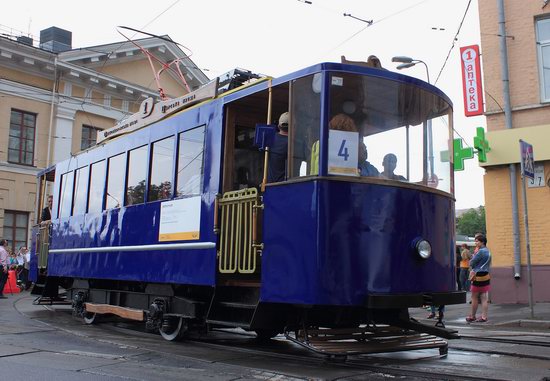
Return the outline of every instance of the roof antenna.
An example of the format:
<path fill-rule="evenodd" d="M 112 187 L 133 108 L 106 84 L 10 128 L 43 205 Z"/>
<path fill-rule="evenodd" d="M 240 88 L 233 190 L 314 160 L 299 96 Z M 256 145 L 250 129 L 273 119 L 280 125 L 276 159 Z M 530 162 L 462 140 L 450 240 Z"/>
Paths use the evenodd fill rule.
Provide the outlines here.
<path fill-rule="evenodd" d="M 158 89 L 161 100 L 167 100 L 168 98 L 165 94 L 163 89 L 160 84 L 160 76 L 165 70 L 169 70 L 177 76 L 182 82 L 188 92 L 192 92 L 180 68 L 180 63 L 184 58 L 177 58 L 169 62 L 164 62 L 149 51 L 142 47 L 130 38 L 125 35 L 119 30 L 117 30 L 121 35 L 138 48 L 146 55 L 150 64 Z M 141 31 L 133 28 L 122 26 L 117 27 L 154 37 L 175 44 L 185 49 L 190 52 L 190 49 L 168 38 Z M 162 66 L 160 70 L 156 71 L 153 63 L 153 59 Z M 171 66 L 174 65 L 175 69 Z M 188 58 L 191 55 L 187 55 Z"/>

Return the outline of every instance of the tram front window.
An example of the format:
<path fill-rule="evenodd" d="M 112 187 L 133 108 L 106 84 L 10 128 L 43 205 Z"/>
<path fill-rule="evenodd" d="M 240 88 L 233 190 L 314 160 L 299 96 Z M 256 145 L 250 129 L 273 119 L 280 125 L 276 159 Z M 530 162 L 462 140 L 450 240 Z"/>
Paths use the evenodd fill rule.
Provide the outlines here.
<path fill-rule="evenodd" d="M 450 192 L 452 188 L 452 175 L 450 157 L 452 137 L 451 117 L 452 113 L 451 107 L 443 97 L 415 84 L 400 82 L 388 79 L 345 73 L 332 73 L 330 78 L 329 131 L 327 166 L 329 175 L 366 176 L 417 183 Z"/>

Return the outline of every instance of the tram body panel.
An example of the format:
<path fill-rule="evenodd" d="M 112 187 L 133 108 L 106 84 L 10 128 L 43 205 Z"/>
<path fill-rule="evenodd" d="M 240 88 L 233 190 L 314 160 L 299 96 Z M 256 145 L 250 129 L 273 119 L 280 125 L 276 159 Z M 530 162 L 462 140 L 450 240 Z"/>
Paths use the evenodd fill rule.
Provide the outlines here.
<path fill-rule="evenodd" d="M 264 238 L 265 247 L 262 257 L 262 280 L 261 299 L 266 302 L 326 305 L 346 305 L 363 306 L 368 294 L 385 295 L 449 292 L 454 291 L 453 248 L 453 220 L 450 209 L 453 200 L 439 194 L 413 189 L 366 183 L 318 180 L 308 182 L 270 187 L 265 191 Z M 426 239 L 432 244 L 432 256 L 427 259 L 421 259 L 415 251 L 412 242 L 419 237 Z"/>
<path fill-rule="evenodd" d="M 166 250 L 87 252 L 50 253 L 48 268 L 51 275 L 66 276 L 80 278 L 111 279 L 165 283 L 215 285 L 216 249 L 194 250 Z M 137 246 L 158 244 L 158 222 L 160 218 L 160 201 L 151 205 L 138 205 L 114 209 L 104 214 L 89 214 L 85 216 L 75 216 L 54 222 L 52 229 L 52 242 L 64 244 L 52 245 L 52 249 L 60 249 L 127 246 Z M 140 220 L 139 224 L 131 223 Z"/>
<path fill-rule="evenodd" d="M 60 253 L 50 252 L 48 259 L 48 274 L 54 276 L 97 279 L 111 279 L 148 282 L 215 286 L 216 280 L 216 249 L 205 249 L 90 252 L 68 252 Z M 206 125 L 203 186 L 201 194 L 200 231 L 200 240 L 184 241 L 189 243 L 200 242 L 216 242 L 216 237 L 213 231 L 214 201 L 219 189 L 221 142 L 221 128 L 208 128 L 210 124 L 218 126 L 222 124 L 221 102 L 214 103 L 178 114 L 154 125 L 117 139 L 115 144 L 110 143 L 81 154 L 80 163 L 76 160 L 68 160 L 58 164 L 54 194 L 59 195 L 60 176 L 85 164 L 90 164 L 127 151 L 127 150 L 174 135 L 177 139 L 179 133 L 195 127 Z M 99 213 L 89 213 L 52 220 L 50 250 L 60 249 L 99 248 L 122 246 L 142 246 L 159 244 L 160 207 L 162 202 L 169 202 L 173 199 L 158 201 L 105 210 Z M 54 202 L 53 215 L 57 215 L 57 207 Z"/>

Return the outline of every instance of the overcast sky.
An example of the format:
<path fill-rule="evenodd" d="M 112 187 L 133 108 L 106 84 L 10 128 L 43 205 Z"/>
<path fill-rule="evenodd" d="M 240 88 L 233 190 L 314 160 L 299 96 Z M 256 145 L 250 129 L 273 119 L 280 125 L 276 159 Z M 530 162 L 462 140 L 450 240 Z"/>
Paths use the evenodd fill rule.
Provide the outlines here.
<path fill-rule="evenodd" d="M 365 60 L 371 54 L 377 55 L 386 69 L 395 70 L 396 64 L 391 62 L 392 56 L 405 55 L 425 61 L 429 68 L 430 80 L 443 90 L 454 102 L 454 129 L 472 146 L 476 126 L 486 127 L 485 117 L 464 118 L 459 53 L 460 47 L 479 43 L 478 0 L 308 0 L 311 4 L 298 0 L 202 0 L 112 1 L 98 0 L 91 2 L 27 0 L 22 2 L 13 1 L 3 4 L 0 30 L 4 34 L 8 28 L 30 34 L 38 40 L 40 30 L 55 26 L 71 31 L 73 48 L 105 44 L 125 39 L 117 32 L 117 26 L 122 25 L 160 35 L 167 34 L 174 40 L 190 49 L 193 61 L 211 78 L 236 67 L 277 77 L 319 62 L 339 62 L 341 54 L 352 60 Z M 477 158 L 465 162 L 466 170 L 455 174 L 457 209 L 476 207 L 484 204 L 483 183 L 484 170 L 478 167 Z M 422 64 L 402 72 L 426 80 L 426 69 Z M 445 66 L 441 71 L 469 2 L 470 6 L 454 47 Z M 372 26 L 343 13 L 368 21 L 373 20 Z M 147 37 L 137 34 L 134 38 Z"/>

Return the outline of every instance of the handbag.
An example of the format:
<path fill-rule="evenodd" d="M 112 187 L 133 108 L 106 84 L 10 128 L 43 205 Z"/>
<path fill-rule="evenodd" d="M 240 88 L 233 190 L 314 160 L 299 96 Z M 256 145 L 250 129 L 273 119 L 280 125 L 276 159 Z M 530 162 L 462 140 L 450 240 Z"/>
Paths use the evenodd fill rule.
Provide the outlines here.
<path fill-rule="evenodd" d="M 469 274 L 469 275 L 468 279 L 472 282 L 474 282 L 476 277 L 476 272 L 472 270 L 471 270 Z M 491 258 L 490 253 L 488 257 L 486 262 L 481 266 L 481 268 L 485 267 L 485 266 L 489 261 Z"/>

